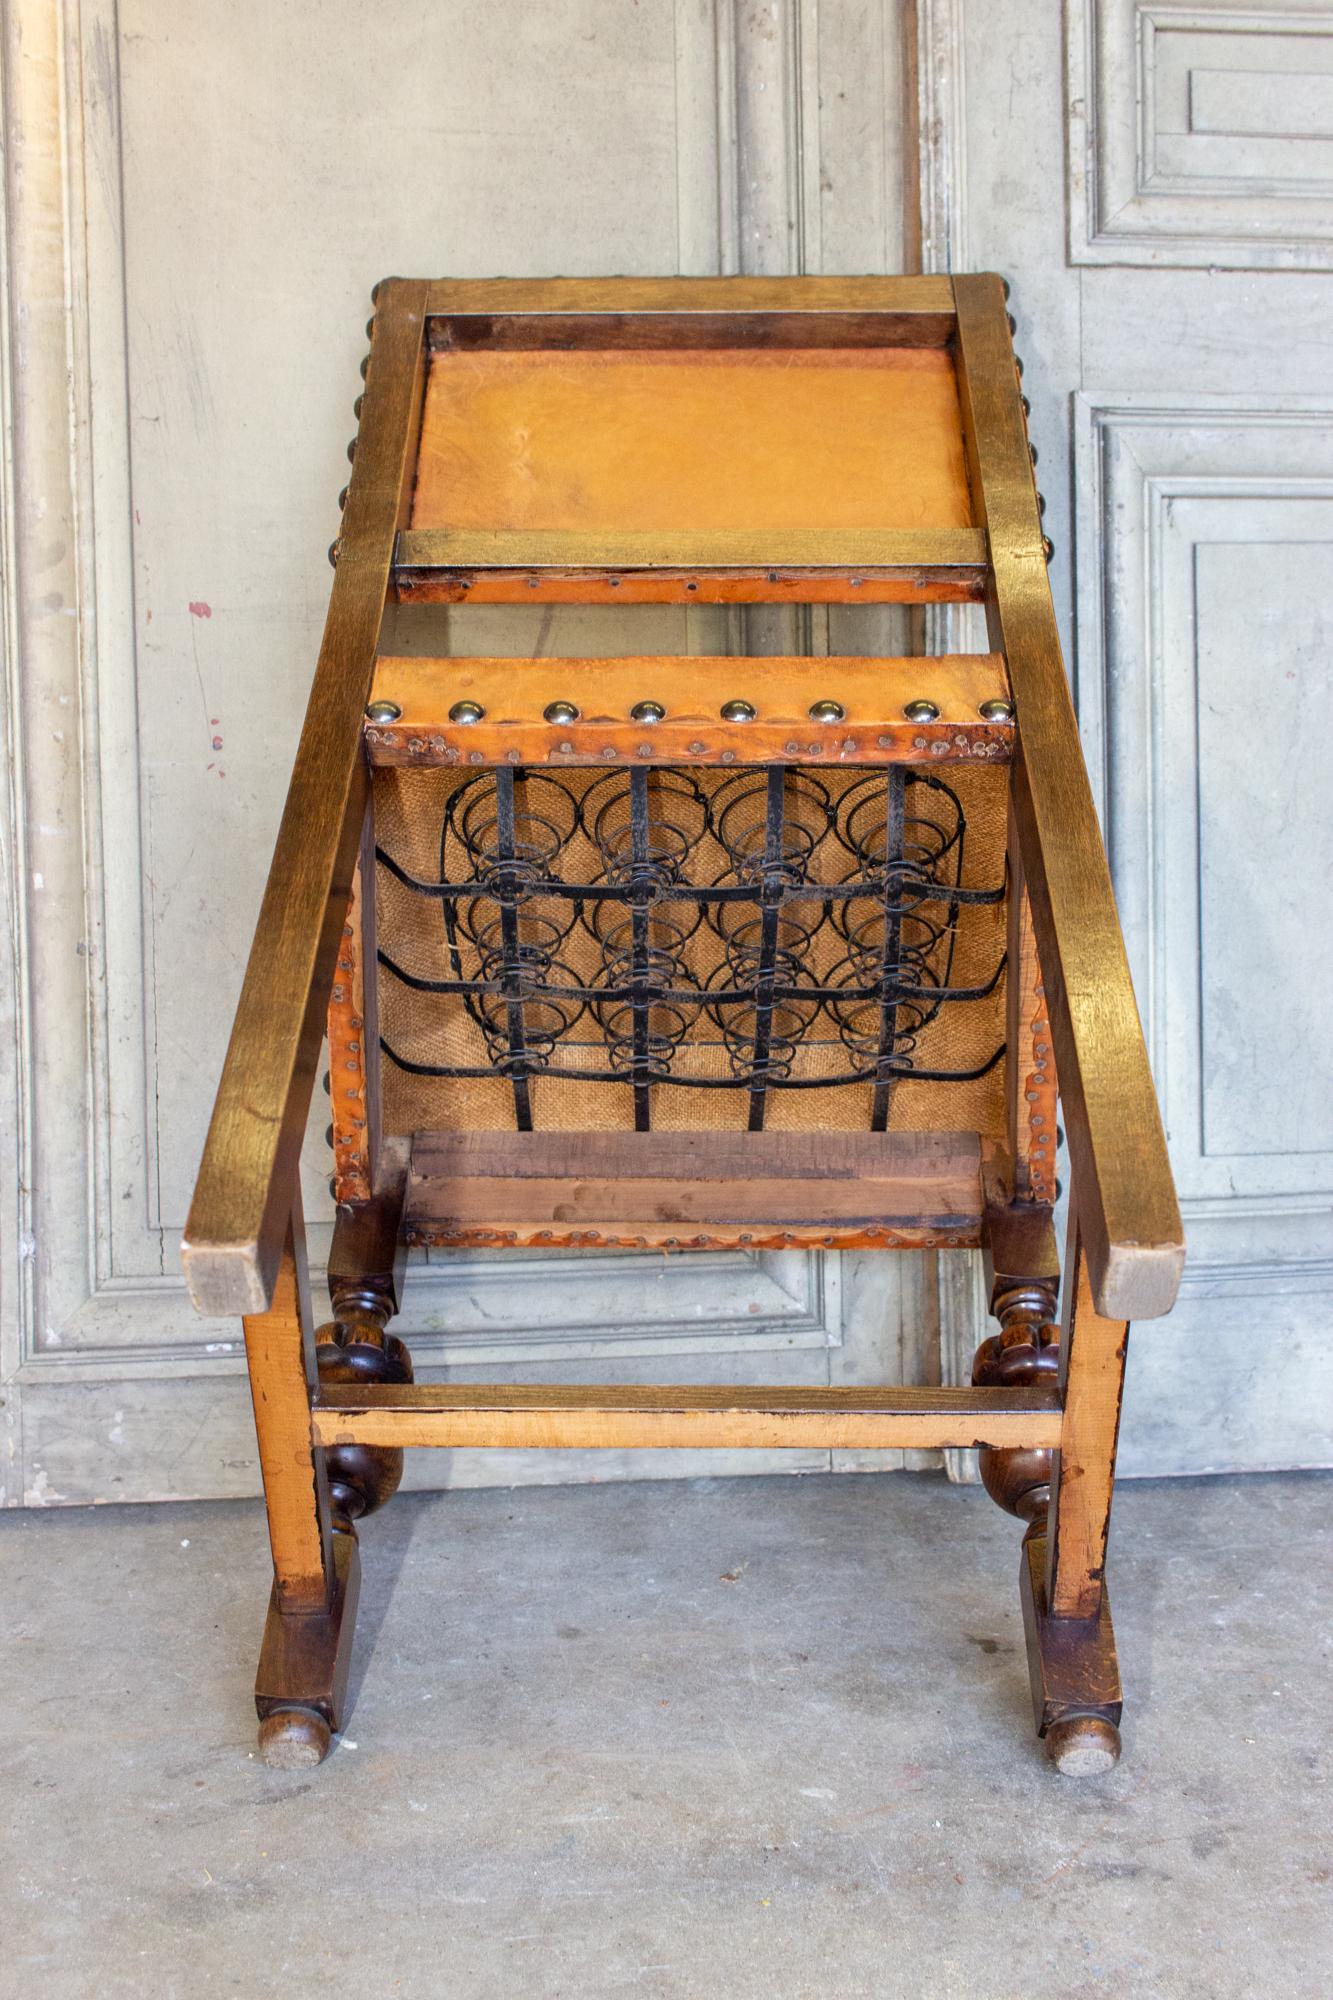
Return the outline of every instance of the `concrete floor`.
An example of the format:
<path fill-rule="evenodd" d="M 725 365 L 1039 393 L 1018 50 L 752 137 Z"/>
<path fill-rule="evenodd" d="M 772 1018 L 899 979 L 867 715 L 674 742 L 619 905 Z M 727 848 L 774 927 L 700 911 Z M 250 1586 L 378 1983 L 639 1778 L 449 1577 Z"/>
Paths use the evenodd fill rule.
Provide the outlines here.
<path fill-rule="evenodd" d="M 978 1492 L 927 1478 L 847 1476 L 468 1492 L 401 1499 L 367 1526 L 352 1716 L 341 1746 L 318 1772 L 272 1774 L 255 1759 L 249 1691 L 267 1582 L 262 1512 L 248 1503 L 16 1515 L 0 1519 L 7 1722 L 0 1743 L 0 1994 L 42 2000 L 122 1996 L 585 1996 L 976 1996 L 1321 1998 L 1333 1991 L 1333 1823 L 1328 1786 L 1330 1481 L 1317 1476 L 1128 1486 L 1118 1496 L 1113 1591 L 1128 1703 L 1125 1759 L 1110 1777 L 1078 1785 L 1053 1774 L 1032 1739 L 1017 1592 L 1019 1531 Z"/>

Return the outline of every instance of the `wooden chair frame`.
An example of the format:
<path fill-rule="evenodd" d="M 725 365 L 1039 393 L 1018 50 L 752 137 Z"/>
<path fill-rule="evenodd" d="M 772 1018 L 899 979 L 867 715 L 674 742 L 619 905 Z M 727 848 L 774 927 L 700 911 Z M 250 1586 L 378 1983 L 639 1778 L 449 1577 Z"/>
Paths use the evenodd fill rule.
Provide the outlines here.
<path fill-rule="evenodd" d="M 243 1315 L 275 1572 L 256 1695 L 270 1762 L 318 1761 L 340 1721 L 358 1585 L 354 1519 L 394 1490 L 403 1446 L 981 1447 L 987 1488 L 1029 1523 L 1021 1574 L 1038 1729 L 1061 1769 L 1099 1771 L 1119 1753 L 1120 1693 L 1104 1576 L 1128 1321 L 1169 1311 L 1184 1260 L 1180 1218 L 1048 590 L 1042 530 L 1002 281 L 987 276 L 924 278 L 433 282 L 387 279 L 376 289 L 372 347 L 324 639 L 185 1237 L 184 1266 L 200 1312 Z M 386 604 L 465 598 L 475 601 L 984 602 L 992 654 L 962 668 L 1012 695 L 991 733 L 1009 768 L 1009 1141 L 968 1181 L 944 1135 L 887 1135 L 859 1155 L 861 1229 L 785 1183 L 791 1147 L 750 1186 L 751 1218 L 770 1195 L 779 1241 L 984 1246 L 1001 1333 L 982 1346 L 973 1387 L 860 1389 L 496 1388 L 414 1385 L 404 1346 L 386 1333 L 423 1198 L 440 1223 L 442 1182 L 472 1188 L 474 1229 L 445 1240 L 519 1242 L 518 1216 L 542 1220 L 541 1189 L 516 1207 L 514 1170 L 461 1145 L 434 1170 L 379 1128 L 372 899 L 360 886 L 369 835 L 370 755 L 409 762 L 425 740 L 408 717 L 368 747 L 366 711 L 384 664 L 378 649 Z M 907 532 L 618 536 L 413 528 L 411 510 L 429 358 L 447 340 L 488 340 L 516 348 L 920 345 L 950 350 L 956 372 L 974 525 Z M 336 1324 L 315 1334 L 308 1294 L 297 1170 L 326 1028 L 351 1068 L 337 1155 L 340 1201 L 329 1277 Z M 622 1155 L 576 1211 L 602 1226 L 552 1233 L 552 1209 L 535 1241 L 615 1241 L 634 1216 Z M 1057 1335 L 1052 1142 L 1057 1074 L 1072 1186 L 1062 1314 Z M 753 1241 L 722 1201 L 682 1241 Z M 923 756 L 892 732 L 878 739 L 887 757 Z M 780 742 L 750 738 L 750 757 L 782 757 Z"/>

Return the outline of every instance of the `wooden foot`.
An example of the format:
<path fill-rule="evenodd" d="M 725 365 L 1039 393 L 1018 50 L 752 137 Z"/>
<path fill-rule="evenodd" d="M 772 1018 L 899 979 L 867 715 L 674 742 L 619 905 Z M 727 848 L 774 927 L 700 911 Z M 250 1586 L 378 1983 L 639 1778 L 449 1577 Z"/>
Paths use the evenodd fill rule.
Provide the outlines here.
<path fill-rule="evenodd" d="M 330 1747 L 331 1735 L 341 1727 L 353 1639 L 360 1578 L 358 1547 L 353 1533 L 337 1533 L 333 1536 L 334 1594 L 327 1612 L 285 1613 L 279 1609 L 276 1588 L 270 1601 L 255 1688 L 256 1709 L 260 1719 L 259 1748 L 265 1762 L 279 1769 L 320 1763 Z"/>
<path fill-rule="evenodd" d="M 1047 1755 L 1063 1775 L 1071 1777 L 1100 1776 L 1109 1771 L 1120 1758 L 1121 1742 L 1118 1728 L 1102 1716 L 1067 1716 L 1050 1726 L 1045 1737 Z"/>
<path fill-rule="evenodd" d="M 1049 1615 L 1046 1592 L 1047 1547 L 1043 1521 L 1024 1539 L 1020 1583 L 1036 1728 L 1052 1761 L 1065 1776 L 1078 1777 L 1100 1775 L 1112 1768 L 1120 1754 L 1121 1687 L 1109 1603 L 1103 1588 L 1099 1615 L 1089 1619 L 1059 1618 Z"/>
<path fill-rule="evenodd" d="M 289 1707 L 273 1710 L 260 1724 L 258 1739 L 260 1754 L 265 1764 L 272 1769 L 295 1769 L 311 1767 L 323 1762 L 332 1744 L 332 1731 L 322 1715 L 312 1709 Z"/>

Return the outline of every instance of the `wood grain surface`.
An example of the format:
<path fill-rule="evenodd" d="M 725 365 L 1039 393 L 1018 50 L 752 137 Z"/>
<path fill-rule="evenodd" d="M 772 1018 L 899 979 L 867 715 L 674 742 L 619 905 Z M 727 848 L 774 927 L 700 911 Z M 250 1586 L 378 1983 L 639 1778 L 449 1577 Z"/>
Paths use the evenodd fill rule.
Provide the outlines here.
<path fill-rule="evenodd" d="M 327 1389 L 313 1415 L 314 1435 L 323 1446 L 344 1442 L 404 1446 L 539 1448 L 756 1448 L 788 1447 L 865 1449 L 984 1444 L 1052 1446 L 1059 1436 L 1058 1398 L 1051 1389 L 993 1390 L 921 1388 L 765 1388 L 471 1385 Z"/>
<path fill-rule="evenodd" d="M 1105 1318 L 1097 1309 L 1089 1267 L 1076 1222 L 1071 1223 L 1065 1270 L 1059 1379 L 1065 1406 L 1060 1448 L 1054 1463 L 1048 1526 L 1047 1603 L 1054 1617 L 1089 1618 L 1097 1616 L 1102 1600 L 1129 1327 L 1125 1320 Z"/>
<path fill-rule="evenodd" d="M 381 1052 L 379 1045 L 373 812 L 368 805 L 327 1007 L 328 1072 L 335 1189 L 338 1202 L 370 1200 L 381 1142 L 380 1091 Z"/>
<path fill-rule="evenodd" d="M 297 1189 L 293 1195 L 272 1302 L 266 1313 L 244 1317 L 245 1342 L 274 1569 L 274 1604 L 282 1613 L 326 1611 L 332 1590 L 331 1515 L 322 1454 L 312 1449 L 308 1407 L 318 1379 L 300 1196 Z"/>
<path fill-rule="evenodd" d="M 747 531 L 592 535 L 560 531 L 422 530 L 399 534 L 393 588 L 399 603 L 571 603 L 576 604 L 879 603 L 982 602 L 988 577 L 984 533 L 974 528 L 827 533 L 793 531 L 757 537 Z"/>
<path fill-rule="evenodd" d="M 953 333 L 954 311 L 952 288 L 947 276 L 876 276 L 649 278 L 436 279 L 429 285 L 428 308 L 436 338 L 457 337 L 448 322 L 506 317 L 602 321 L 663 321 L 665 338 L 681 339 L 681 322 L 706 321 L 711 339 L 744 338 L 742 321 L 815 322 L 815 336 L 831 322 L 849 318 L 868 326 L 871 338 L 899 343 L 915 334 L 922 343 L 945 344 Z M 810 342 L 810 331 L 804 323 L 798 329 L 802 342 Z"/>
<path fill-rule="evenodd" d="M 958 1246 L 979 1241 L 982 1210 L 981 1146 L 976 1133 L 833 1134 L 814 1137 L 787 1133 L 422 1133 L 413 1142 L 406 1220 L 410 1239 L 435 1243 L 479 1241 L 554 1246 L 576 1243 L 662 1248 L 835 1246 L 923 1247 L 941 1243 Z"/>

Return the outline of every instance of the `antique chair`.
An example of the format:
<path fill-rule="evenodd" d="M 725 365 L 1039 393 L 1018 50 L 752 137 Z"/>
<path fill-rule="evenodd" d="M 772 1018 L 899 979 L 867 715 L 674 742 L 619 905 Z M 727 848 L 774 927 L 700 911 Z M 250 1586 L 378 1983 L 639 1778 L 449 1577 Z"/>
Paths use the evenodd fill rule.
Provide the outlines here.
<path fill-rule="evenodd" d="M 979 1447 L 986 1489 L 1027 1525 L 1020 1577 L 1038 1733 L 1062 1771 L 1098 1772 L 1118 1756 L 1121 1699 L 1104 1572 L 1128 1321 L 1170 1309 L 1183 1263 L 1181 1225 L 1052 610 L 1024 407 L 1001 279 L 977 277 L 382 283 L 324 638 L 186 1235 L 184 1263 L 200 1311 L 243 1316 L 275 1570 L 255 1696 L 269 1763 L 318 1762 L 340 1724 L 358 1588 L 357 1521 L 395 1492 L 405 1446 Z M 418 1386 L 392 1319 L 408 1246 L 803 1247 L 984 1250 L 999 1333 L 981 1344 L 971 1386 L 848 1388 Z M 445 604 L 856 604 L 984 604 L 991 651 L 928 658 L 430 658 L 419 608 Z M 326 1032 L 338 1208 L 330 1262 L 331 1323 L 311 1324 L 297 1170 Z M 1067 1140 L 1070 1218 L 1059 1324 L 1054 1233 L 1057 1091 Z"/>

